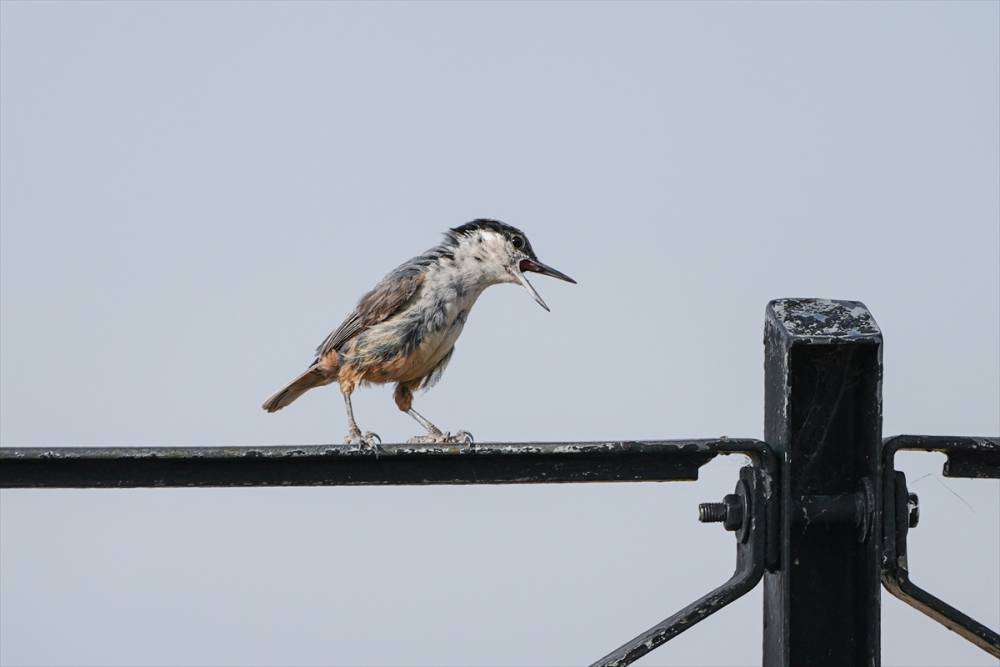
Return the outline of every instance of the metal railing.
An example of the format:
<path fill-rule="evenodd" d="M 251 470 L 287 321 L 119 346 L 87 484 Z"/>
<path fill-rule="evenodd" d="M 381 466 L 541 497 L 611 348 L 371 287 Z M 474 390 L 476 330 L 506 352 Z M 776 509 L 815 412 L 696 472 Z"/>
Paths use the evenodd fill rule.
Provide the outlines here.
<path fill-rule="evenodd" d="M 873 317 L 861 302 L 785 298 L 768 304 L 765 328 L 765 440 L 731 439 L 564 443 L 490 443 L 473 445 L 384 445 L 378 452 L 345 446 L 181 448 L 0 448 L 0 488 L 38 488 L 350 485 L 489 484 L 670 481 L 697 480 L 699 468 L 721 454 L 747 455 L 751 464 L 742 468 L 733 494 L 699 507 L 700 520 L 721 522 L 736 538 L 736 568 L 731 579 L 594 663 L 605 666 L 628 665 L 751 590 L 764 578 L 763 664 L 768 667 L 880 665 L 880 586 L 996 657 L 1000 657 L 1000 635 L 915 585 L 909 578 L 905 537 L 918 519 L 917 497 L 907 491 L 904 473 L 894 470 L 894 454 L 901 449 L 945 452 L 944 476 L 1000 479 L 1000 438 L 902 436 L 881 440 L 882 337 Z"/>

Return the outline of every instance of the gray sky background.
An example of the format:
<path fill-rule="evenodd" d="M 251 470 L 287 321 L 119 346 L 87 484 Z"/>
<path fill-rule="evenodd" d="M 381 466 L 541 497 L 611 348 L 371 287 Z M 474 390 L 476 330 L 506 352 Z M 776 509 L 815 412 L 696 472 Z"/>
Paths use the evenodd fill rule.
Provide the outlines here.
<path fill-rule="evenodd" d="M 580 280 L 578 286 L 536 279 L 553 312 L 545 313 L 518 287 L 488 289 L 474 310 L 445 379 L 415 405 L 445 429 L 467 428 L 481 441 L 762 436 L 763 306 L 775 296 L 816 296 L 864 300 L 885 334 L 884 433 L 1000 434 L 998 3 L 625 4 L 3 3 L 0 7 L 0 187 L 0 408 L 2 445 L 237 445 L 341 442 L 346 426 L 338 391 L 316 391 L 275 416 L 259 411 L 261 400 L 300 371 L 361 294 L 396 264 L 434 244 L 445 229 L 478 216 L 496 216 L 526 230 L 541 258 Z M 731 491 L 741 459 L 712 463 L 696 484 L 525 487 L 2 492 L 0 496 L 0 664 L 14 665 L 569 665 L 589 662 L 728 578 L 735 563 L 732 535 L 696 522 L 695 504 Z M 905 455 L 903 463 L 922 501 L 922 522 L 910 539 L 913 578 L 993 628 L 1000 626 L 1000 484 L 941 479 L 938 455 Z M 759 589 L 644 660 L 645 665 L 754 665 L 761 659 Z M 883 598 L 885 665 L 990 665 L 988 656 L 887 594 Z M 355 394 L 358 420 L 391 443 L 419 431 L 382 386 Z"/>

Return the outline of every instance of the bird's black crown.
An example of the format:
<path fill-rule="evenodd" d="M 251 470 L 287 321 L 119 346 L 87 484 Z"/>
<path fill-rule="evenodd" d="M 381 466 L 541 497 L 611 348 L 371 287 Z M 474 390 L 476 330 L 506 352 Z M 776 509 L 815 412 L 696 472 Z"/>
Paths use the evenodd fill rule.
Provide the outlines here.
<path fill-rule="evenodd" d="M 500 221 L 492 219 L 480 218 L 451 229 L 450 233 L 456 239 L 461 236 L 484 230 L 492 231 L 505 237 L 518 249 L 525 253 L 529 257 L 538 260 L 526 236 L 521 230 Z"/>

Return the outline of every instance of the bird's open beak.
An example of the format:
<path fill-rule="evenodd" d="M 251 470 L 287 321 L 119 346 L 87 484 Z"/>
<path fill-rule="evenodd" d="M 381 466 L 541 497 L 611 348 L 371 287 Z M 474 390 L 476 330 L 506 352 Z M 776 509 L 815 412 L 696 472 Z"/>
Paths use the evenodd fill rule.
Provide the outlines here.
<path fill-rule="evenodd" d="M 538 261 L 525 258 L 518 263 L 518 270 L 514 272 L 520 283 L 526 288 L 537 303 L 547 311 L 551 310 L 550 309 L 525 276 L 525 272 L 534 272 L 553 277 L 571 283 L 576 284 L 575 280 L 563 273 Z"/>

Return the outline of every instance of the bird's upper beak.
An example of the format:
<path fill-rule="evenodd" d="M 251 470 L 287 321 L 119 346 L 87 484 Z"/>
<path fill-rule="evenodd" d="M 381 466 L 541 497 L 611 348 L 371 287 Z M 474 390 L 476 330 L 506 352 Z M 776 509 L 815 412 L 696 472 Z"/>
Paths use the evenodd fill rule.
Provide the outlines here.
<path fill-rule="evenodd" d="M 536 260 L 528 258 L 522 258 L 517 265 L 517 269 L 514 273 L 518 280 L 529 292 L 538 304 L 548 312 L 550 309 L 525 276 L 525 272 L 534 272 L 553 277 L 576 285 L 576 281 L 567 275 Z"/>

